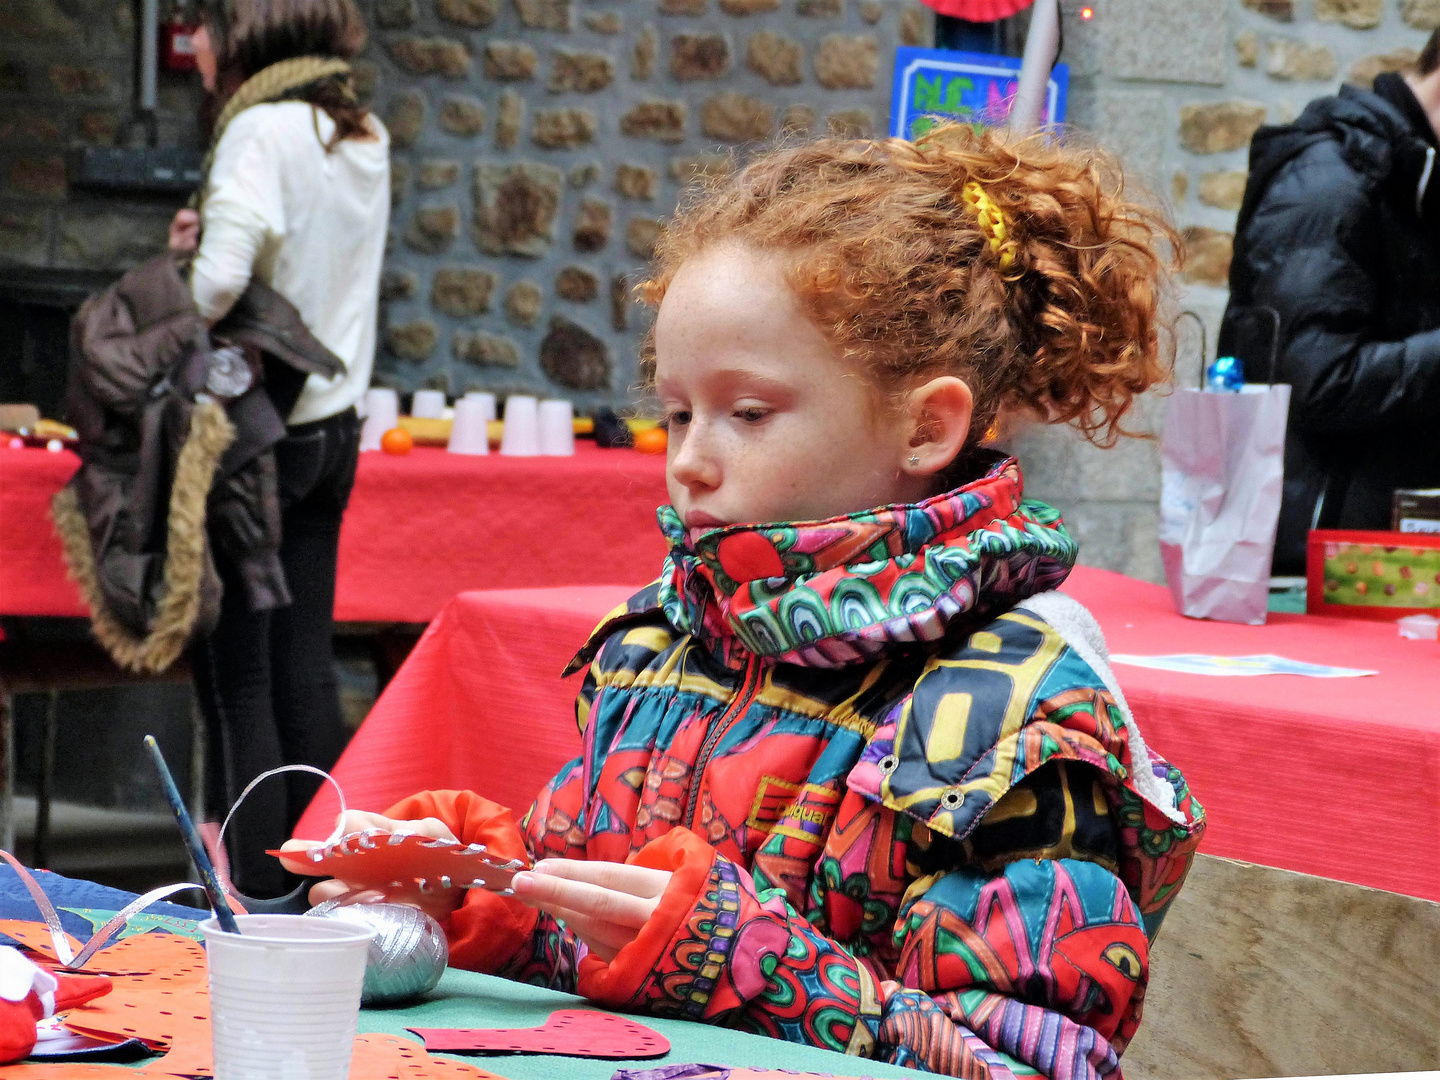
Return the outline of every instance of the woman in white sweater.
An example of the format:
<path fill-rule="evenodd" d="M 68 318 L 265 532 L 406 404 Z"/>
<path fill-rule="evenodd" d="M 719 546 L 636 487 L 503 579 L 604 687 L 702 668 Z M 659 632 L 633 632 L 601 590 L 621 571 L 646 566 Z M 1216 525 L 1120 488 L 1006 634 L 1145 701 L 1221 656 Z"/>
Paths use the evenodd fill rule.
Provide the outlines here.
<path fill-rule="evenodd" d="M 388 135 L 380 121 L 354 100 L 346 62 L 362 49 L 367 31 L 351 0 L 221 0 L 195 38 L 200 75 L 219 108 L 216 137 L 199 212 L 181 210 L 171 228 L 171 250 L 193 254 L 192 287 L 198 309 L 212 324 L 222 318 L 256 276 L 290 300 L 314 335 L 343 361 L 346 369 L 334 379 L 310 376 L 289 409 L 286 437 L 274 448 L 283 534 L 279 552 L 292 602 L 275 610 L 253 611 L 235 567 L 218 545 L 214 555 L 226 590 L 217 630 L 197 645 L 195 679 L 210 731 L 211 790 L 219 811 L 231 805 L 254 775 L 286 763 L 331 768 L 344 743 L 331 637 L 339 527 L 355 475 L 359 428 L 355 407 L 369 383 L 376 338 L 378 290 L 390 201 Z M 279 895 L 286 883 L 277 863 L 263 853 L 287 838 L 316 785 L 310 777 L 290 775 L 250 796 L 229 833 L 232 877 L 239 890 L 258 897 Z"/>

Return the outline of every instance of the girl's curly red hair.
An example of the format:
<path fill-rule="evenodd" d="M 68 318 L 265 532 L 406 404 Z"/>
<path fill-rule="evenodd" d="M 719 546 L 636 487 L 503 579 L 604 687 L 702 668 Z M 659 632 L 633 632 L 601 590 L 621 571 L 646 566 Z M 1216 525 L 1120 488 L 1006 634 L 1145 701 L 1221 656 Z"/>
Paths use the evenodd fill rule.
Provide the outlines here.
<path fill-rule="evenodd" d="M 939 374 L 954 374 L 969 383 L 976 403 L 970 442 L 978 442 L 1002 414 L 1038 414 L 1051 423 L 1072 422 L 1090 441 L 1111 446 L 1136 395 L 1169 377 L 1169 364 L 1161 349 L 1157 311 L 1168 268 L 1157 247 L 1180 252 L 1179 238 L 1160 212 L 1125 198 L 1119 169 L 1108 155 L 1033 138 L 1016 143 L 966 126 L 946 124 L 916 140 L 826 140 L 770 151 L 729 177 L 713 180 L 686 201 L 659 240 L 652 277 L 640 287 L 647 302 L 658 306 L 680 264 L 708 245 L 726 242 L 790 254 L 788 276 L 805 309 L 843 355 L 891 395 Z M 1014 264 L 1006 271 L 961 189 L 976 180 L 1004 214 L 1016 246 Z"/>

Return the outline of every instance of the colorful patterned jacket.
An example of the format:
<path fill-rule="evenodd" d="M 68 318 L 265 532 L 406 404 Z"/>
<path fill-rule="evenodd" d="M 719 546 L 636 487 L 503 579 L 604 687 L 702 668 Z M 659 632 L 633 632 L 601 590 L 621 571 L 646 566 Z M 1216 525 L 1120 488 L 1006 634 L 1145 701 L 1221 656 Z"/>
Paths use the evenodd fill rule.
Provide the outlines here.
<path fill-rule="evenodd" d="M 658 911 L 610 964 L 587 952 L 563 924 L 498 895 L 474 889 L 449 923 L 453 963 L 571 990 L 613 1007 L 711 1022 L 960 1077 L 1119 1075 L 1118 1059 L 1140 1022 L 1150 941 L 1184 877 L 1203 830 L 1203 811 L 1176 770 L 1148 753 L 1109 677 L 1101 639 L 1084 609 L 1051 591 L 1073 564 L 1075 548 L 1053 509 L 1021 499 L 1020 469 L 1011 459 L 975 483 L 927 501 L 798 526 L 734 526 L 689 536 L 668 507 L 660 515 L 672 548 L 661 579 L 606 618 L 571 668 L 590 662 L 577 707 L 585 748 L 542 792 L 517 830 L 507 810 L 468 792 L 426 792 L 389 809 L 392 817 L 440 816 L 463 840 L 489 843 L 499 854 L 640 862 L 673 872 Z"/>

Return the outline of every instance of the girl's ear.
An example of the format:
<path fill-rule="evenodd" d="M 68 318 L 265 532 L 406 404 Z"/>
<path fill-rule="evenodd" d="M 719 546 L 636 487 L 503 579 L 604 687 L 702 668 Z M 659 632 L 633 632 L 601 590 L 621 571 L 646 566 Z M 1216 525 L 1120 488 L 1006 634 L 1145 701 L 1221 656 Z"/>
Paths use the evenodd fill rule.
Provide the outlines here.
<path fill-rule="evenodd" d="M 902 471 L 916 477 L 933 476 L 949 466 L 965 445 L 973 414 L 973 395 L 967 383 L 955 376 L 942 376 L 931 380 L 912 391 L 908 397 L 909 439 L 901 464 Z"/>

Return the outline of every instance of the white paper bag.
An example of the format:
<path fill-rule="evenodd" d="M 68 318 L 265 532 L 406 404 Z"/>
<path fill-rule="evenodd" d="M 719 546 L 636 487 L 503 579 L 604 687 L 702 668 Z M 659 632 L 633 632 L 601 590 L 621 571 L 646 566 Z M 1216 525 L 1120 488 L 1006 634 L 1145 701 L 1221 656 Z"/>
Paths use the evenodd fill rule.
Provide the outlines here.
<path fill-rule="evenodd" d="M 1162 440 L 1162 486 L 1159 538 L 1166 577 L 1178 611 L 1187 616 L 1258 625 L 1265 621 L 1272 559 L 1282 492 L 1284 447 L 1290 386 L 1256 384 L 1236 394 L 1179 389 L 1170 399 Z"/>

